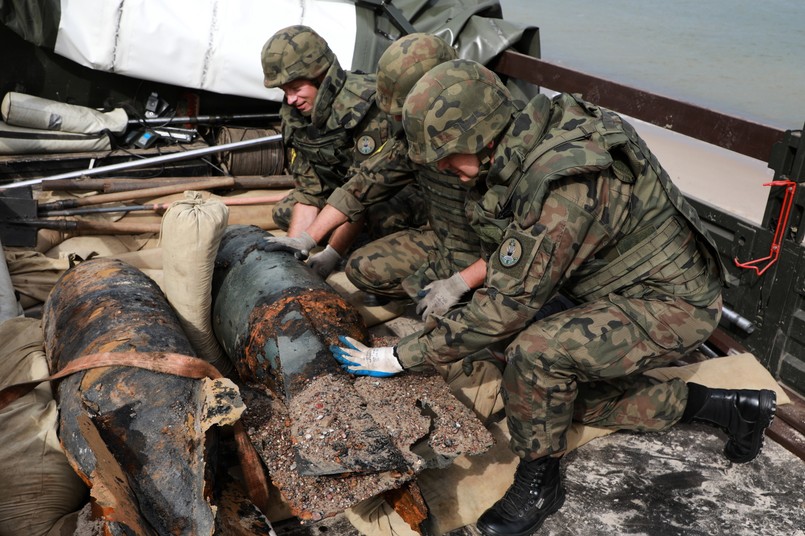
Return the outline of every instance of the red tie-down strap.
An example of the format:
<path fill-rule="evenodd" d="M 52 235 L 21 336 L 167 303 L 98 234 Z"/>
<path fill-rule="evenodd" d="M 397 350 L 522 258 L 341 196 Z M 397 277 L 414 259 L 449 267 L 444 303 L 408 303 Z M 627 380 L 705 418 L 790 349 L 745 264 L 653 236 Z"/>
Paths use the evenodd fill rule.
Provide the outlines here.
<path fill-rule="evenodd" d="M 784 186 L 786 189 L 770 250 L 769 255 L 765 257 L 745 262 L 739 262 L 736 256 L 734 260 L 736 266 L 741 268 L 754 270 L 759 277 L 778 260 L 782 244 L 785 231 L 787 228 L 796 189 L 798 183 L 788 180 L 779 180 L 762 184 L 765 186 Z M 761 263 L 766 263 L 761 268 Z"/>

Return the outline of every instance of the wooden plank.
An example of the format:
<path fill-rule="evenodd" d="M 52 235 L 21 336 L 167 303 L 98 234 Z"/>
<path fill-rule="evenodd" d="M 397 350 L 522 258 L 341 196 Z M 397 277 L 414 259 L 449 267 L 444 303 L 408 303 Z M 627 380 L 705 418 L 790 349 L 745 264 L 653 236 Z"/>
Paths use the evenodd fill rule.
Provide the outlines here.
<path fill-rule="evenodd" d="M 491 68 L 500 74 L 509 76 L 560 92 L 579 93 L 588 101 L 676 132 L 767 162 L 774 143 L 782 140 L 785 131 L 765 125 L 645 91 L 580 72 L 507 49 L 490 64 Z"/>
<path fill-rule="evenodd" d="M 766 431 L 767 436 L 803 460 L 805 460 L 805 437 L 781 419 L 775 419 L 770 427 Z"/>
<path fill-rule="evenodd" d="M 778 407 L 777 412 L 777 417 L 796 430 L 805 436 L 805 400 L 799 395 L 792 390 L 784 386 L 781 386 L 791 400 L 791 404 Z"/>

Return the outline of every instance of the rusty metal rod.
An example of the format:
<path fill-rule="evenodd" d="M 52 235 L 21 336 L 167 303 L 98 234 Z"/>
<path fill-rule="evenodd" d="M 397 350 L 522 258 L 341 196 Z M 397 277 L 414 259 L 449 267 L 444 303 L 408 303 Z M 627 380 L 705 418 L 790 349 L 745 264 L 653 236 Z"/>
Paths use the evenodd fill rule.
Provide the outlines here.
<path fill-rule="evenodd" d="M 282 134 L 246 140 L 181 152 L 174 153 L 95 168 L 75 171 L 38 179 L 31 179 L 0 186 L 0 191 L 36 185 L 48 181 L 96 175 L 155 164 L 160 164 L 184 160 L 216 153 L 282 141 Z"/>
<path fill-rule="evenodd" d="M 64 199 L 39 205 L 38 210 L 44 212 L 115 202 L 127 201 L 138 199 L 168 195 L 190 190 L 221 188 L 228 188 L 235 184 L 231 177 L 220 177 L 212 181 L 199 181 L 130 191 L 118 192 L 78 198 Z"/>
<path fill-rule="evenodd" d="M 136 205 L 101 207 L 81 207 L 62 210 L 57 210 L 40 212 L 38 216 L 45 217 L 53 217 L 74 216 L 92 214 L 122 212 L 149 211 L 164 211 L 168 209 L 172 203 L 166 202 L 164 203 L 155 203 Z M 273 204 L 282 200 L 287 195 L 283 193 L 267 196 L 237 198 L 220 198 L 219 200 L 224 204 L 228 206 L 258 205 L 265 204 Z"/>
<path fill-rule="evenodd" d="M 84 177 L 76 179 L 67 179 L 48 182 L 42 185 L 42 191 L 62 191 L 67 190 L 90 191 L 100 191 L 107 193 L 136 190 L 185 183 L 217 180 L 217 175 L 207 177 L 159 177 L 139 178 L 125 177 L 103 178 L 92 178 Z M 293 177 L 289 175 L 272 175 L 268 176 L 233 176 L 234 182 L 233 189 L 281 189 L 294 187 Z"/>
<path fill-rule="evenodd" d="M 160 223 L 154 223 L 104 222 L 96 221 L 45 220 L 19 220 L 5 222 L 6 225 L 15 225 L 72 232 L 74 231 L 87 232 L 90 234 L 133 234 L 156 233 L 160 233 Z"/>

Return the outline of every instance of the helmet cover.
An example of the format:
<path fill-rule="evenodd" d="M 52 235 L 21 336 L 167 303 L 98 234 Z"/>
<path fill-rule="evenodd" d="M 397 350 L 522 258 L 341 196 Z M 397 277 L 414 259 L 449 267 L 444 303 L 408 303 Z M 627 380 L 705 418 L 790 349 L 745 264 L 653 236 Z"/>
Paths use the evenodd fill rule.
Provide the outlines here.
<path fill-rule="evenodd" d="M 303 25 L 294 25 L 278 31 L 264 44 L 261 55 L 265 87 L 274 88 L 298 79 L 314 79 L 328 70 L 334 59 L 334 54 L 325 40 L 311 28 Z"/>
<path fill-rule="evenodd" d="M 413 33 L 405 36 L 397 40 L 390 45 L 380 58 L 378 63 L 376 100 L 380 109 L 389 114 L 396 115 L 401 114 L 405 98 L 415 84 L 424 74 L 437 65 L 457 58 L 457 52 L 442 39 L 433 35 L 424 33 Z"/>
<path fill-rule="evenodd" d="M 509 123 L 514 109 L 510 92 L 494 73 L 479 63 L 468 60 L 458 59 L 440 64 L 424 74 L 407 96 L 403 109 L 403 125 L 409 144 L 409 159 L 418 164 L 431 164 L 452 154 L 477 154 L 505 129 Z"/>

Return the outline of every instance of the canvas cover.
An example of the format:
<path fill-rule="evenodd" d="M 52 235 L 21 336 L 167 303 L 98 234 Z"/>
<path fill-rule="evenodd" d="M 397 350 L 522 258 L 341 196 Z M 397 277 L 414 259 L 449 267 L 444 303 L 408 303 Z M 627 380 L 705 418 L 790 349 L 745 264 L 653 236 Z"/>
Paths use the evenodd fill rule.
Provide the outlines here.
<path fill-rule="evenodd" d="M 169 2 L 151 2 L 143 0 L 0 0 L 0 23 L 30 42 L 95 70 L 116 73 L 136 78 L 225 94 L 281 101 L 281 90 L 264 88 L 260 59 L 262 45 L 276 31 L 293 24 L 304 24 L 312 27 L 325 38 L 345 68 L 374 73 L 379 55 L 402 33 L 374 3 L 346 0 L 175 0 Z M 394 0 L 388 3 L 411 23 L 416 31 L 434 33 L 455 47 L 461 57 L 486 62 L 508 47 L 536 56 L 540 55 L 537 29 L 505 21 L 498 0 Z"/>

